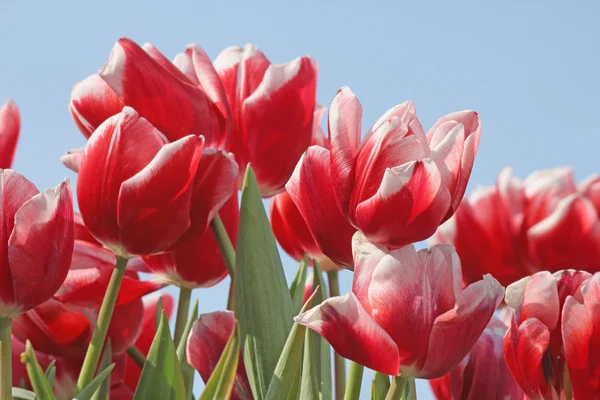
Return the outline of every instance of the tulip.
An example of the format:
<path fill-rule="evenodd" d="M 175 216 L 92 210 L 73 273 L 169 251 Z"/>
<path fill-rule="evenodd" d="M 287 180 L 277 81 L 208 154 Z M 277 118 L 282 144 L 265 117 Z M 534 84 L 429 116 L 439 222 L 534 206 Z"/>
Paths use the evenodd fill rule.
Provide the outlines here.
<path fill-rule="evenodd" d="M 14 170 L 0 170 L 1 186 L 3 197 L 2 217 L 3 221 L 3 255 L 0 267 L 0 318 L 12 318 L 41 304 L 52 296 L 59 288 L 67 276 L 73 250 L 73 207 L 70 183 L 66 180 L 55 187 L 40 193 L 32 183 Z"/>
<path fill-rule="evenodd" d="M 600 369 L 600 349 L 597 344 L 600 343 L 600 315 L 599 311 L 600 297 L 600 273 L 596 273 L 593 277 L 584 282 L 575 294 L 567 297 L 562 311 L 562 329 L 561 333 L 563 337 L 565 358 L 568 368 L 572 386 L 573 398 L 578 399 L 596 399 L 600 397 L 600 377 L 598 373 Z"/>
<path fill-rule="evenodd" d="M 508 285 L 524 277 L 541 270 L 556 272 L 572 266 L 592 272 L 600 271 L 600 224 L 599 220 L 600 198 L 598 189 L 599 177 L 594 175 L 579 185 L 575 183 L 572 170 L 568 168 L 558 168 L 534 172 L 524 180 L 513 177 L 511 168 L 506 168 L 499 174 L 495 187 L 478 187 L 462 204 L 452 219 L 440 227 L 431 242 L 451 244 L 455 246 L 463 264 L 464 281 L 468 283 L 480 279 L 483 274 L 490 273 L 504 285 Z"/>
<path fill-rule="evenodd" d="M 225 145 L 228 139 L 227 125 L 231 115 L 222 113 L 207 92 L 223 92 L 222 84 L 217 79 L 212 81 L 218 88 L 201 88 L 191 81 L 172 64 L 150 43 L 141 47 L 128 38 L 121 38 L 115 45 L 107 61 L 100 71 L 80 82 L 73 88 L 69 109 L 76 124 L 87 139 L 105 120 L 121 112 L 124 106 L 130 106 L 166 136 L 168 141 L 173 142 L 190 134 L 205 136 L 207 147 L 220 148 Z M 223 94 L 222 103 L 226 101 Z"/>
<path fill-rule="evenodd" d="M 488 275 L 463 290 L 461 284 L 460 260 L 451 246 L 440 245 L 417 252 L 412 245 L 390 251 L 369 242 L 359 231 L 353 240 L 355 270 L 351 292 L 344 296 L 330 298 L 318 306 L 296 317 L 294 321 L 313 330 L 325 338 L 340 355 L 381 373 L 409 378 L 436 378 L 448 372 L 467 355 L 485 328 L 503 297 L 503 289 L 495 279 Z"/>
<path fill-rule="evenodd" d="M 503 352 L 508 366 L 513 376 L 525 393 L 531 399 L 553 399 L 568 396 L 570 385 L 564 359 L 563 343 L 566 339 L 561 332 L 561 316 L 565 321 L 563 306 L 568 298 L 576 294 L 583 282 L 592 276 L 585 271 L 564 270 L 551 274 L 546 271 L 539 272 L 516 282 L 507 287 L 505 302 L 514 312 L 511 324 L 503 341 Z M 578 324 L 590 327 L 585 322 L 578 320 Z M 571 328 L 562 327 L 562 330 L 569 332 Z"/>
<path fill-rule="evenodd" d="M 237 164 L 223 152 L 213 150 L 202 152 L 203 138 L 191 135 L 174 142 L 165 144 L 164 136 L 131 108 L 125 107 L 121 113 L 110 118 L 98 128 L 87 143 L 83 155 L 75 157 L 69 154 L 62 158 L 79 170 L 77 193 L 82 218 L 93 237 L 119 257 L 130 258 L 136 255 L 151 255 L 165 251 L 185 236 L 191 236 L 203 232 L 220 207 L 231 195 L 230 188 L 237 171 Z"/>
<path fill-rule="evenodd" d="M 502 340 L 507 330 L 507 326 L 495 316 L 490 321 L 475 345 L 466 357 L 446 375 L 429 381 L 437 400 L 470 400 L 487 399 L 491 400 L 514 399 L 524 399 L 524 394 L 520 387 L 513 378 L 504 359 L 502 351 Z"/>
<path fill-rule="evenodd" d="M 425 134 L 416 116 L 413 104 L 409 102 L 401 104 L 387 111 L 372 127 L 361 142 L 362 106 L 349 88 L 344 87 L 337 92 L 329 111 L 329 126 L 330 150 L 320 146 L 311 146 L 301 158 L 286 188 L 305 220 L 315 240 L 325 255 L 342 265 L 351 266 L 350 240 L 339 241 L 336 231 L 344 224 L 340 222 L 339 213 L 372 242 L 391 248 L 395 248 L 426 239 L 434 233 L 438 226 L 452 215 L 460 203 L 468 181 L 478 146 L 481 129 L 479 115 L 472 111 L 457 112 L 443 117 Z"/>
<path fill-rule="evenodd" d="M 262 195 L 268 197 L 282 191 L 300 157 L 311 143 L 313 123 L 313 112 L 315 108 L 317 75 L 317 62 L 308 56 L 299 57 L 286 64 L 272 64 L 260 50 L 249 44 L 243 47 L 230 47 L 221 52 L 214 62 L 214 66 L 223 84 L 232 114 L 232 144 L 229 150 L 234 154 L 240 166 L 239 180 L 241 186 L 247 163 L 251 164 Z M 194 62 L 197 77 L 201 77 L 202 73 Z"/>
<path fill-rule="evenodd" d="M 214 370 L 229 339 L 234 330 L 236 321 L 233 311 L 220 311 L 207 314 L 200 315 L 199 319 L 193 323 L 192 329 L 188 338 L 186 353 L 188 363 L 198 371 L 203 381 L 206 383 Z M 253 397 L 241 354 L 240 355 L 235 380 L 231 397 L 232 400 L 252 400 Z"/>
<path fill-rule="evenodd" d="M 19 136 L 20 128 L 20 118 L 19 111 L 16 104 L 12 100 L 8 100 L 0 109 L 0 168 L 5 169 L 10 168 L 12 164 Z"/>

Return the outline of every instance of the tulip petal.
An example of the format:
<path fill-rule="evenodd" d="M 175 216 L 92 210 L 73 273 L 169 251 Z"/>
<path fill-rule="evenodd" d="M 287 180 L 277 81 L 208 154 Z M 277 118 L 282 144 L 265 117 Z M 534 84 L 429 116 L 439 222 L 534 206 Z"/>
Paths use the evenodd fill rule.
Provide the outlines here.
<path fill-rule="evenodd" d="M 476 282 L 465 288 L 459 297 L 455 308 L 437 317 L 430 334 L 427 360 L 420 373 L 420 377 L 429 378 L 438 377 L 446 373 L 459 362 L 463 359 L 475 344 L 501 302 L 504 294 L 504 288 L 489 274 L 484 276 L 482 281 Z"/>
<path fill-rule="evenodd" d="M 506 304 L 514 310 L 515 316 L 517 323 L 521 323 L 526 320 L 531 318 L 535 318 L 552 330 L 556 327 L 559 319 L 560 312 L 560 308 L 557 285 L 557 280 L 548 271 L 543 271 L 522 279 L 508 286 L 506 290 Z"/>
<path fill-rule="evenodd" d="M 71 188 L 70 184 L 66 179 L 58 186 L 35 195 L 21 206 L 15 215 L 14 220 L 15 225 L 8 241 L 8 261 L 11 266 L 12 282 L 14 289 L 15 301 L 22 312 L 37 306 L 52 296 L 60 287 L 67 275 L 71 261 L 74 240 L 73 231 L 73 208 Z"/>
<path fill-rule="evenodd" d="M 117 216 L 122 240 L 125 244 L 128 254 L 147 255 L 164 251 L 181 237 L 190 225 L 190 208 L 192 197 L 192 182 L 196 173 L 204 142 L 201 137 L 191 135 L 175 142 L 164 145 L 151 162 L 135 175 L 123 182 L 119 191 Z"/>
<path fill-rule="evenodd" d="M 302 215 L 315 241 L 322 253 L 341 266 L 352 267 L 352 251 L 351 247 L 352 235 L 357 231 L 349 223 L 338 208 L 334 193 L 330 172 L 330 154 L 326 149 L 316 146 L 311 146 L 301 158 L 292 176 L 286 186 L 287 191 Z"/>
<path fill-rule="evenodd" d="M 131 108 L 125 107 L 122 113 L 114 116 L 105 121 L 95 132 L 86 145 L 84 155 L 81 161 L 77 187 L 77 197 L 80 211 L 85 223 L 91 234 L 105 246 L 110 248 L 119 246 L 119 229 L 117 223 L 117 210 L 118 196 L 122 182 L 138 173 L 154 158 L 164 143 L 162 136 L 149 122 L 142 118 Z"/>
<path fill-rule="evenodd" d="M 572 168 L 566 167 L 562 167 L 546 170 L 535 171 L 524 180 L 525 195 L 527 200 L 526 226 L 530 227 L 545 219 L 556 210 L 558 203 L 564 198 L 577 192 L 577 188 Z"/>
<path fill-rule="evenodd" d="M 145 43 L 142 45 L 142 49 L 157 63 L 176 78 L 184 82 L 190 84 L 194 83 L 183 73 L 151 43 Z"/>
<path fill-rule="evenodd" d="M 545 356 L 550 342 L 550 332 L 546 326 L 537 319 L 530 319 L 525 321 L 518 327 L 514 318 L 512 324 L 504 338 L 503 345 L 503 350 L 506 362 L 513 376 L 528 397 L 536 399 L 547 398 L 550 394 L 550 388 L 544 373 Z"/>
<path fill-rule="evenodd" d="M 18 108 L 14 101 L 8 100 L 0 109 L 0 169 L 6 169 L 11 167 L 19 138 L 20 128 L 20 117 Z"/>
<path fill-rule="evenodd" d="M 107 333 L 107 339 L 111 339 L 111 348 L 112 354 L 120 354 L 125 352 L 128 348 L 134 344 L 140 334 L 144 315 L 144 309 L 142 299 L 138 299 L 127 303 L 116 306 L 113 313 Z"/>
<path fill-rule="evenodd" d="M 122 38 L 116 43 L 108 60 L 98 74 L 123 101 L 125 105 L 135 108 L 143 117 L 147 119 L 173 142 L 190 134 L 205 135 L 207 146 L 212 147 L 217 147 L 221 145 L 223 138 L 222 132 L 225 126 L 225 122 L 220 114 L 202 90 L 190 83 L 184 81 L 166 70 L 147 53 L 130 39 Z"/>
<path fill-rule="evenodd" d="M 430 159 L 412 162 L 386 170 L 380 187 L 373 197 L 360 203 L 356 210 L 355 224 L 371 241 L 376 242 L 391 248 L 396 248 L 426 239 L 433 234 L 446 214 L 450 203 L 450 196 L 448 191 L 442 184 L 440 171 L 434 161 Z"/>
<path fill-rule="evenodd" d="M 331 146 L 331 168 L 332 180 L 337 183 L 335 187 L 335 192 L 336 198 L 342 208 L 346 209 L 349 204 L 352 187 L 354 180 L 354 170 L 360 142 L 362 125 L 362 105 L 354 93 L 347 87 L 342 87 L 337 93 L 330 106 L 329 113 L 328 127 Z"/>
<path fill-rule="evenodd" d="M 106 120 L 114 115 L 118 114 L 124 108 L 124 103 L 111 88 L 97 73 L 88 77 L 75 85 L 72 90 L 69 110 L 74 121 L 79 129 L 86 138 L 89 138 L 96 129 Z"/>
<path fill-rule="evenodd" d="M 61 161 L 65 167 L 74 172 L 77 173 L 79 172 L 80 165 L 84 155 L 85 147 L 70 150 L 60 158 Z"/>
<path fill-rule="evenodd" d="M 199 319 L 194 322 L 187 344 L 187 362 L 196 369 L 205 383 L 207 382 L 216 366 L 229 338 L 235 327 L 235 314 L 229 310 L 200 315 Z M 231 398 L 235 400 L 248 399 L 252 399 L 252 393 L 246 372 L 243 362 L 239 362 L 232 394 Z"/>
<path fill-rule="evenodd" d="M 326 339 L 339 355 L 382 373 L 398 376 L 399 366 L 398 348 L 392 339 L 367 313 L 353 293 L 349 293 L 343 296 L 329 298 L 319 305 L 294 318 L 295 322 L 311 329 Z"/>
<path fill-rule="evenodd" d="M 0 207 L 2 224 L 0 226 L 0 243 L 8 243 L 10 236 L 13 232 L 15 215 L 24 203 L 39 193 L 38 189 L 22 175 L 12 170 L 0 170 L 1 189 L 1 198 Z M 8 261 L 8 248 L 6 244 L 0 247 L 0 260 L 3 260 L 0 266 L 0 308 L 7 306 L 12 310 L 3 310 L 3 312 L 12 313 L 18 306 L 15 302 L 15 297 L 12 273 L 12 268 L 19 268 L 19 265 L 12 267 Z"/>
<path fill-rule="evenodd" d="M 566 197 L 559 202 L 556 209 L 547 218 L 530 228 L 527 234 L 530 252 L 535 264 L 550 270 L 559 270 L 575 266 L 579 269 L 585 270 L 590 269 L 596 269 L 600 258 L 600 223 L 594 205 L 586 198 L 578 194 L 574 194 Z"/>
<path fill-rule="evenodd" d="M 239 159 L 244 170 L 246 165 L 243 161 L 250 162 L 255 173 L 263 197 L 267 197 L 283 190 L 299 159 L 312 142 L 313 116 L 315 105 L 317 74 L 317 62 L 308 57 L 300 57 L 287 64 L 272 64 L 266 71 L 263 79 L 257 88 L 243 103 L 242 114 L 245 135 L 243 143 L 247 150 L 248 160 Z M 237 155 L 234 139 L 233 153 Z"/>

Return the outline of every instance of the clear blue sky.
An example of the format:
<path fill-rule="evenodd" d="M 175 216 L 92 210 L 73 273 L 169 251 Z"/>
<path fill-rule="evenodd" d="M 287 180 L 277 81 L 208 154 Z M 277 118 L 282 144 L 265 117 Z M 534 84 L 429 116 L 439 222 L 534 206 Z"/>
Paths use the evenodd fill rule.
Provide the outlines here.
<path fill-rule="evenodd" d="M 0 3 L 0 100 L 14 98 L 22 113 L 22 134 L 14 167 L 43 189 L 55 185 L 65 176 L 76 179 L 58 160 L 65 151 L 85 143 L 66 110 L 72 85 L 96 71 L 105 61 L 115 41 L 124 34 L 141 43 L 150 41 L 170 58 L 195 41 L 213 58 L 226 46 L 254 42 L 274 62 L 283 62 L 308 53 L 319 61 L 318 102 L 328 104 L 339 87 L 348 84 L 363 102 L 365 128 L 390 107 L 407 99 L 415 100 L 418 116 L 426 129 L 445 113 L 471 108 L 481 112 L 484 133 L 470 183 L 491 184 L 503 166 L 512 165 L 521 177 L 535 169 L 563 165 L 574 165 L 578 178 L 600 171 L 598 113 L 600 106 L 600 53 L 598 49 L 600 4 L 583 0 L 571 4 L 555 1 L 466 1 L 462 2 L 346 1 L 195 1 L 177 2 L 107 0 L 100 2 L 74 1 L 4 1 Z M 226 296 L 226 282 L 210 290 L 196 291 L 202 313 L 224 308 Z M 351 273 L 342 273 L 342 292 L 350 289 Z M 419 384 L 421 398 L 431 398 L 426 384 Z M 285 256 L 286 272 L 291 275 L 296 265 Z"/>

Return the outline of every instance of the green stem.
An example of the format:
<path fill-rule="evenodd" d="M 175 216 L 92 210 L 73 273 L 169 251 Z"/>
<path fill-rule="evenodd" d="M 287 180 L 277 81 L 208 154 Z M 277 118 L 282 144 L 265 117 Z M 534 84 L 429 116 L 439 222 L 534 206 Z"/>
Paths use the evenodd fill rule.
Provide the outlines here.
<path fill-rule="evenodd" d="M 345 370 L 345 360 L 336 351 L 334 354 L 334 373 L 335 395 L 335 400 L 343 400 L 346 383 Z M 329 285 L 329 291 L 330 297 L 339 296 L 340 294 L 338 271 L 328 271 L 327 273 Z"/>
<path fill-rule="evenodd" d="M 174 338 L 174 343 L 176 348 L 181 340 L 187 321 L 189 312 L 192 289 L 184 287 L 180 287 L 180 290 L 178 302 L 177 313 L 175 325 Z"/>
<path fill-rule="evenodd" d="M 392 378 L 392 384 L 384 400 L 416 400 L 416 395 L 415 378 L 404 378 L 400 376 Z"/>
<path fill-rule="evenodd" d="M 133 345 L 126 350 L 126 352 L 130 358 L 134 361 L 134 363 L 142 369 L 143 369 L 146 359 L 143 353 L 134 345 Z"/>
<path fill-rule="evenodd" d="M 364 368 L 363 366 L 359 364 L 354 362 L 350 362 L 350 367 L 349 371 L 348 380 L 345 393 L 344 400 L 359 400 L 363 374 Z"/>
<path fill-rule="evenodd" d="M 12 400 L 12 351 L 11 328 L 12 318 L 1 317 L 0 320 L 0 337 L 1 345 L 0 350 L 1 354 L 0 375 L 0 391 L 2 400 Z"/>
<path fill-rule="evenodd" d="M 84 388 L 92 381 L 102 350 L 117 298 L 128 260 L 124 258 L 117 256 L 116 266 L 113 272 L 99 312 L 96 326 L 93 333 L 81 370 L 77 384 L 77 393 Z"/>
<path fill-rule="evenodd" d="M 233 278 L 235 274 L 235 250 L 223 223 L 219 215 L 217 213 L 210 223 L 211 228 L 216 239 L 219 248 L 223 257 L 230 276 Z"/>

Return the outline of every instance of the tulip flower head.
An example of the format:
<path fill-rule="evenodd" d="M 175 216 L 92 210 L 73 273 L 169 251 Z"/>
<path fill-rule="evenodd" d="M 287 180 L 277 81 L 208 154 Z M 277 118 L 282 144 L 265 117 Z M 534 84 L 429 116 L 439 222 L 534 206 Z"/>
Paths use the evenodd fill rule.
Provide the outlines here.
<path fill-rule="evenodd" d="M 452 215 L 460 203 L 468 181 L 478 146 L 481 129 L 479 115 L 472 111 L 457 112 L 441 118 L 426 134 L 423 130 L 411 102 L 407 102 L 390 109 L 374 124 L 361 141 L 362 106 L 350 89 L 345 87 L 339 90 L 329 110 L 329 131 L 330 149 L 312 145 L 302 157 L 286 187 L 305 220 L 315 240 L 325 255 L 344 266 L 351 266 L 351 242 L 345 238 L 340 241 L 336 230 L 346 221 L 359 230 L 372 242 L 392 249 L 426 239 L 434 233 L 438 226 Z"/>
<path fill-rule="evenodd" d="M 353 241 L 355 268 L 352 291 L 345 296 L 330 298 L 318 306 L 296 317 L 295 321 L 312 329 L 325 338 L 341 356 L 382 373 L 417 378 L 436 378 L 448 372 L 466 356 L 481 335 L 503 297 L 504 290 L 495 279 L 488 275 L 482 280 L 462 289 L 461 281 L 460 262 L 452 247 L 441 245 L 418 251 L 411 245 L 390 251 L 369 242 L 359 231 Z"/>
<path fill-rule="evenodd" d="M 0 168 L 11 168 L 19 137 L 20 129 L 20 116 L 18 108 L 14 101 L 8 100 L 0 109 Z"/>

